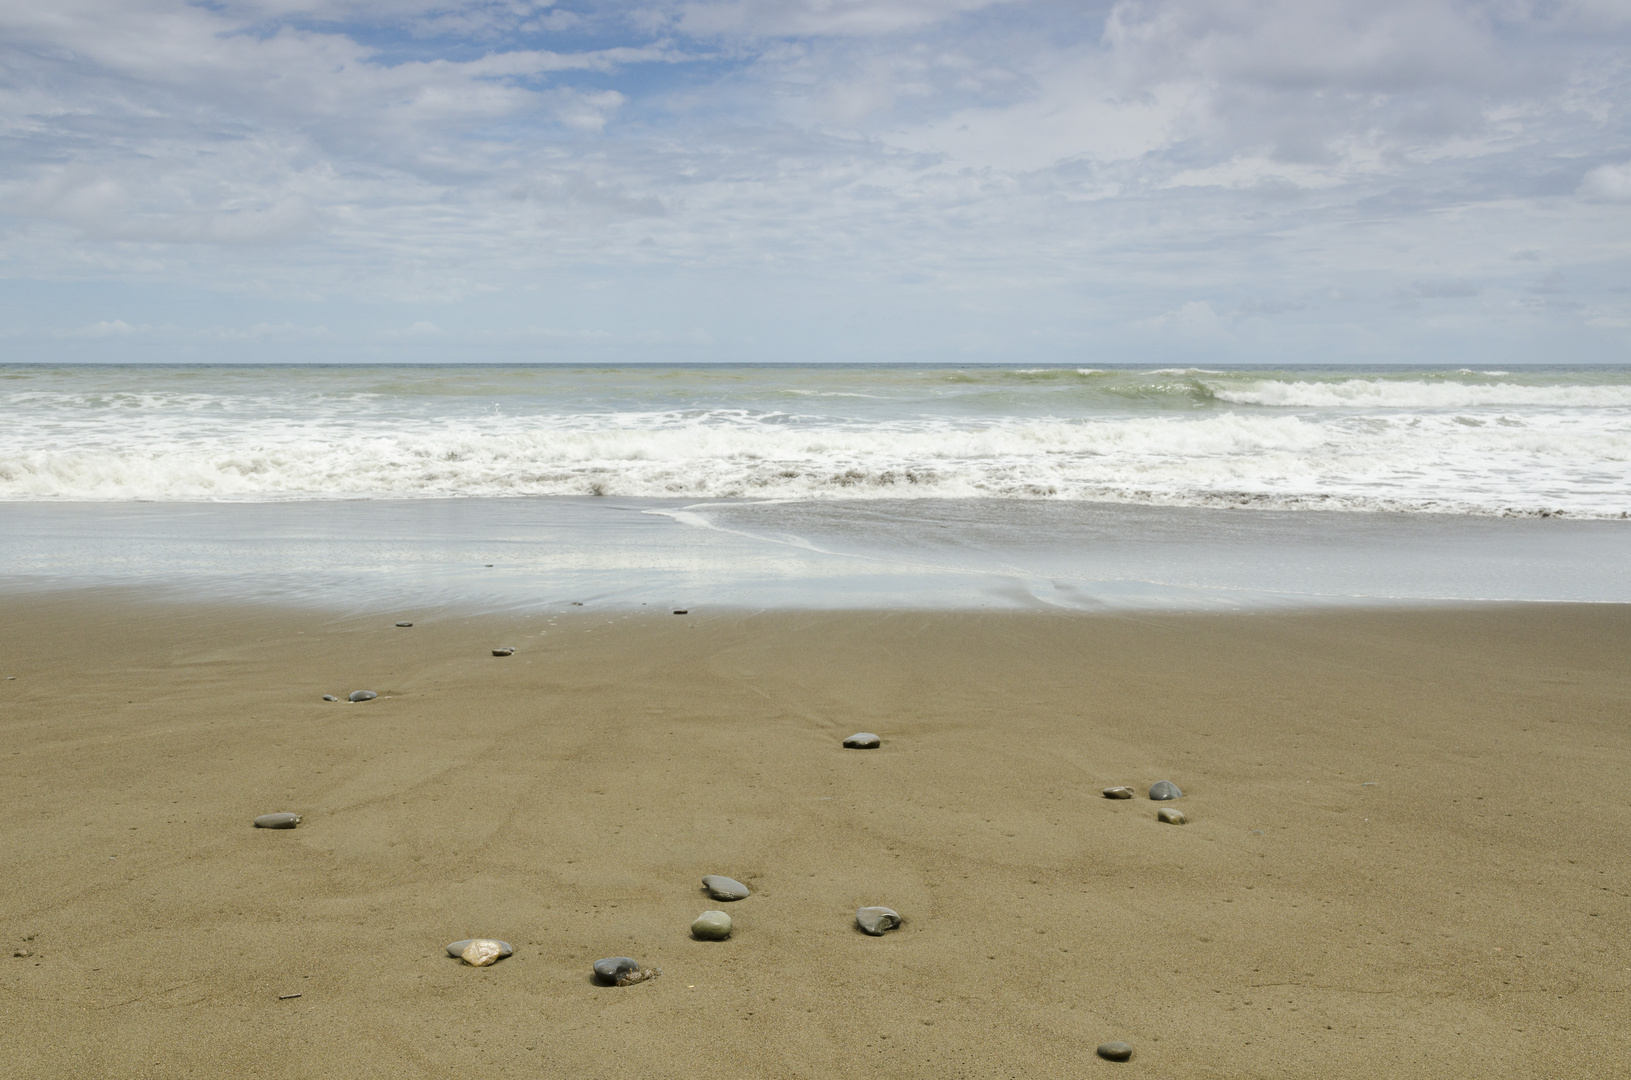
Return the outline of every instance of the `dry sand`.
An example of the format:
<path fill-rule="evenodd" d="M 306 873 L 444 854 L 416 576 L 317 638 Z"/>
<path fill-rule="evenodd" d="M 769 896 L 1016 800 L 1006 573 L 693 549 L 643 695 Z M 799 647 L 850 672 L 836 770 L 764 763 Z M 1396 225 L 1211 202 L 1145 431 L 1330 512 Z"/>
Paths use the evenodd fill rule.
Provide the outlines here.
<path fill-rule="evenodd" d="M 1621 606 L 1153 617 L 877 613 L 608 616 L 585 607 L 536 618 L 385 612 L 363 618 L 64 595 L 0 600 L 0 718 L 6 767 L 0 793 L 4 862 L 0 1072 L 17 1077 L 1255 1077 L 1625 1076 L 1628 1060 L 1631 611 Z M 1103 800 L 1102 787 L 1177 781 L 1190 825 L 1159 825 L 1154 802 Z M 661 978 L 623 989 L 591 985 L 590 962 L 622 953 L 661 967 Z M 480 970 L 444 956 L 445 943 L 480 934 L 514 942 L 517 955 Z M 728 943 L 696 942 L 686 932 L 699 911 L 724 905 L 737 925 Z M 892 905 L 907 922 L 883 939 L 854 930 L 855 907 Z M 707 872 L 747 881 L 752 898 L 719 906 L 699 890 Z M 251 829 L 254 815 L 288 808 L 306 816 L 295 832 Z M 1126 1066 L 1096 1060 L 1093 1046 L 1117 1038 L 1137 1047 Z M 839 748 L 858 729 L 884 736 L 876 752 Z M 382 696 L 359 706 L 319 700 L 362 687 Z"/>

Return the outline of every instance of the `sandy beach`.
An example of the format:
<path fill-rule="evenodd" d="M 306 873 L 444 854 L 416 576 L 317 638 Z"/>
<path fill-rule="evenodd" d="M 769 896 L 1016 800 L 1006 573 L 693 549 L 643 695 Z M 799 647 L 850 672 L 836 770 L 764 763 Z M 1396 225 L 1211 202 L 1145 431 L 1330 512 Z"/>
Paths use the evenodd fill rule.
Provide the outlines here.
<path fill-rule="evenodd" d="M 709 612 L 640 615 L 575 607 L 528 617 L 387 611 L 343 617 L 288 609 L 167 604 L 123 594 L 38 594 L 0 598 L 0 714 L 7 763 L 0 795 L 5 872 L 0 1074 L 19 1077 L 1058 1077 L 1615 1076 L 1626 1068 L 1631 803 L 1631 607 L 1541 606 L 1237 615 Z M 656 964 L 662 977 L 623 989 L 592 985 L 590 962 L 617 954 Z M 516 955 L 479 970 L 444 955 L 446 943 L 475 935 L 512 941 Z M 1162 825 L 1142 791 L 1161 778 L 1178 783 L 1189 825 Z M 729 942 L 693 941 L 686 929 L 700 911 L 724 906 L 736 922 Z M 893 906 L 906 923 L 880 939 L 854 929 L 859 905 Z M 712 872 L 742 879 L 755 895 L 727 906 L 706 899 L 698 879 Z M 306 816 L 293 832 L 251 829 L 254 816 L 284 809 Z M 1137 1048 L 1126 1065 L 1096 1060 L 1094 1046 L 1118 1038 Z M 859 729 L 883 736 L 878 751 L 845 751 L 839 741 Z M 381 695 L 364 705 L 322 701 L 364 687 Z M 1139 799 L 1108 801 L 1102 787 L 1135 784 Z"/>

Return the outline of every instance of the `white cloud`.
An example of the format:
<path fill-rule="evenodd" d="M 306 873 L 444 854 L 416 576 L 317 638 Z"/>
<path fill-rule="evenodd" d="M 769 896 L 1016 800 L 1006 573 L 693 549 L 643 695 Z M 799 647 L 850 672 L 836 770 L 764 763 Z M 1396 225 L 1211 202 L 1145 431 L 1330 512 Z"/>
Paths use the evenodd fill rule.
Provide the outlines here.
<path fill-rule="evenodd" d="M 1612 202 L 1631 202 L 1631 161 L 1623 164 L 1607 164 L 1599 166 L 1586 173 L 1578 189 L 1580 194 L 1591 199 Z"/>

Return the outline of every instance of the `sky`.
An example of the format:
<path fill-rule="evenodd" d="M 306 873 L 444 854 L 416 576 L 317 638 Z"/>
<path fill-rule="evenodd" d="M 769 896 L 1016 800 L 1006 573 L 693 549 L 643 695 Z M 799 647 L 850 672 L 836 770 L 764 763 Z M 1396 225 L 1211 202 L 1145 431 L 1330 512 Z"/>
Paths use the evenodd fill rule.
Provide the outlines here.
<path fill-rule="evenodd" d="M 0 0 L 0 361 L 449 362 L 1385 363 L 1454 365 L 1631 362 L 1631 0 L 645 0 Z"/>

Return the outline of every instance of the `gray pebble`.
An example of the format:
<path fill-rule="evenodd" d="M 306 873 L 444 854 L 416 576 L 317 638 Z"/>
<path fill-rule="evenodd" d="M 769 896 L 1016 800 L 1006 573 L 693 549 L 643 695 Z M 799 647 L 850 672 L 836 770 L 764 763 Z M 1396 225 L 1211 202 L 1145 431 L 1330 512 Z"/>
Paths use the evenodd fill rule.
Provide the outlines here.
<path fill-rule="evenodd" d="M 867 749 L 878 748 L 881 744 L 880 738 L 875 734 L 864 732 L 859 732 L 845 739 L 842 744 L 845 748 L 860 749 Z"/>
<path fill-rule="evenodd" d="M 733 927 L 732 917 L 723 911 L 711 910 L 701 913 L 691 924 L 691 933 L 700 940 L 724 940 L 730 937 Z"/>
<path fill-rule="evenodd" d="M 321 699 L 328 702 L 337 702 L 339 699 L 336 695 L 326 694 Z"/>
<path fill-rule="evenodd" d="M 612 985 L 623 986 L 655 977 L 660 971 L 654 968 L 642 968 L 636 960 L 626 957 L 612 957 L 594 961 L 593 968 L 596 981 L 604 985 Z"/>
<path fill-rule="evenodd" d="M 414 624 L 411 622 L 407 622 L 398 622 L 394 625 L 399 628 L 403 628 L 412 627 Z"/>
<path fill-rule="evenodd" d="M 482 939 L 464 939 L 446 945 L 447 954 L 454 958 L 461 958 L 466 949 L 471 945 L 473 941 Z M 501 948 L 499 959 L 505 958 L 513 954 L 513 948 L 510 943 L 495 939 L 486 939 L 495 941 Z"/>
<path fill-rule="evenodd" d="M 856 923 L 866 934 L 879 936 L 890 930 L 897 928 L 901 923 L 901 917 L 893 910 L 886 907 L 863 907 L 856 911 Z"/>
<path fill-rule="evenodd" d="M 352 692 L 349 696 L 349 701 L 356 703 L 372 700 L 378 697 L 376 692 L 368 690 L 358 690 Z"/>
<path fill-rule="evenodd" d="M 744 884 L 731 878 L 719 875 L 706 875 L 701 881 L 711 899 L 723 901 L 734 901 L 746 898 L 750 895 L 750 891 Z"/>
<path fill-rule="evenodd" d="M 513 655 L 516 650 L 512 647 L 497 648 L 492 650 L 492 655 L 496 657 L 504 657 Z"/>
<path fill-rule="evenodd" d="M 1134 797 L 1134 790 L 1130 787 L 1122 786 L 1103 788 L 1103 796 L 1108 799 L 1130 799 Z"/>
<path fill-rule="evenodd" d="M 1182 825 L 1187 823 L 1187 816 L 1179 809 L 1168 807 L 1163 807 L 1158 810 L 1157 818 L 1160 822 L 1171 824 Z"/>
<path fill-rule="evenodd" d="M 1149 796 L 1150 800 L 1162 801 L 1175 799 L 1183 797 L 1183 793 L 1176 785 L 1169 781 L 1164 780 L 1154 783 L 1149 790 Z"/>
<path fill-rule="evenodd" d="M 1096 1052 L 1100 1057 L 1110 1061 L 1123 1062 L 1129 1061 L 1133 1053 L 1133 1048 L 1125 1042 L 1116 1041 L 1102 1044 L 1098 1047 Z"/>
<path fill-rule="evenodd" d="M 258 816 L 253 820 L 254 827 L 273 829 L 293 829 L 303 820 L 302 816 L 291 812 L 280 812 Z"/>

